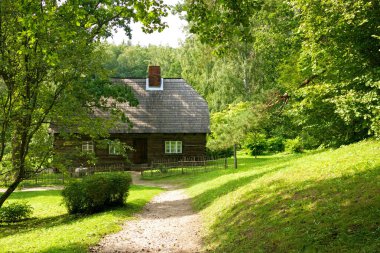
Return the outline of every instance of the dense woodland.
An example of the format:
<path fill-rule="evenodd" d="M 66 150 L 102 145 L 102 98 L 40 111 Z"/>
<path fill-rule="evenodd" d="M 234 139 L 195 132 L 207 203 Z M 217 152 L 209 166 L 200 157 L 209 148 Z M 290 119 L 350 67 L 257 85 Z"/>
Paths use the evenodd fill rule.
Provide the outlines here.
<path fill-rule="evenodd" d="M 65 127 L 76 126 L 80 132 L 94 138 L 107 138 L 109 128 L 119 120 L 128 120 L 106 99 L 113 97 L 120 101 L 129 101 L 133 106 L 138 103 L 129 91 L 111 84 L 109 77 L 145 77 L 148 64 L 161 65 L 163 77 L 183 77 L 207 100 L 211 111 L 211 134 L 208 141 L 209 150 L 223 151 L 235 144 L 249 148 L 253 154 L 283 150 L 286 144 L 293 152 L 322 147 L 337 147 L 373 136 L 380 137 L 380 1 L 291 0 L 197 1 L 187 0 L 171 9 L 182 14 L 188 22 L 188 39 L 178 48 L 155 46 L 110 45 L 100 42 L 110 36 L 115 27 L 121 27 L 131 36 L 130 21 L 142 21 L 147 32 L 164 29 L 161 17 L 167 15 L 167 6 L 157 1 L 137 1 L 133 5 L 128 1 L 104 1 L 99 5 L 90 1 L 82 4 L 67 2 L 59 4 L 55 1 L 23 2 L 1 1 L 0 6 L 0 175 L 12 173 L 15 180 L 7 192 L 1 196 L 0 206 L 23 179 L 28 171 L 37 172 L 45 166 L 52 164 L 52 138 L 46 133 L 51 121 Z M 90 114 L 94 108 L 112 112 L 112 120 L 93 119 Z M 59 162 L 55 167 L 65 167 Z"/>
<path fill-rule="evenodd" d="M 379 32 L 380 18 L 378 1 L 290 1 L 268 0 L 266 1 L 202 1 L 195 4 L 191 0 L 177 7 L 177 11 L 187 10 L 185 17 L 189 22 L 189 38 L 178 48 L 158 46 L 143 47 L 126 44 L 117 46 L 113 45 L 105 45 L 104 66 L 116 77 L 145 77 L 148 64 L 162 65 L 163 77 L 183 77 L 207 100 L 212 114 L 212 132 L 208 142 L 209 149 L 216 150 L 228 148 L 235 143 L 243 147 L 250 147 L 255 154 L 265 151 L 281 151 L 286 143 L 294 150 L 311 149 L 321 147 L 335 147 L 364 139 L 368 137 L 380 135 L 380 47 Z"/>

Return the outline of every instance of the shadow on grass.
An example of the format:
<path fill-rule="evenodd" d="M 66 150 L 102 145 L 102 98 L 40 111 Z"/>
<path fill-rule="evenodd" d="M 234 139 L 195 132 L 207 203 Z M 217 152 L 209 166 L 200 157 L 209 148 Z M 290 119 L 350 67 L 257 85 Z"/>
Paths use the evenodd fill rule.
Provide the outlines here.
<path fill-rule="evenodd" d="M 205 240 L 212 245 L 215 241 L 212 252 L 349 252 L 377 252 L 380 248 L 380 189 L 379 185 L 380 167 L 363 173 L 358 173 L 354 175 L 317 181 L 305 181 L 291 185 L 279 181 L 252 191 L 239 200 L 219 217 L 211 228 L 211 232 Z"/>
<path fill-rule="evenodd" d="M 182 187 L 190 187 L 197 184 L 202 183 L 206 183 L 215 179 L 221 176 L 233 174 L 247 171 L 256 170 L 264 170 L 263 168 L 278 166 L 280 163 L 285 166 L 287 162 L 294 161 L 307 155 L 308 154 L 297 154 L 293 155 L 289 155 L 277 157 L 261 157 L 255 158 L 251 157 L 247 158 L 238 158 L 238 169 L 233 169 L 233 159 L 231 158 L 228 159 L 228 169 L 218 169 L 203 173 L 194 174 L 174 175 L 170 177 L 162 178 L 155 178 L 147 179 L 145 178 L 142 180 L 159 182 L 172 184 L 176 184 Z"/>
<path fill-rule="evenodd" d="M 27 198 L 40 197 L 59 196 L 60 196 L 62 191 L 60 190 L 48 190 L 44 191 L 29 191 L 17 192 L 13 192 L 11 195 L 11 199 L 14 200 L 23 200 Z"/>
<path fill-rule="evenodd" d="M 206 208 L 216 200 L 216 199 L 221 197 L 236 190 L 241 187 L 252 182 L 252 181 L 262 177 L 266 175 L 280 170 L 284 168 L 284 166 L 277 166 L 273 168 L 259 173 L 257 173 L 249 176 L 241 177 L 231 180 L 226 183 L 219 186 L 215 188 L 213 188 L 193 197 L 192 201 L 196 209 L 200 211 Z"/>
<path fill-rule="evenodd" d="M 71 244 L 66 244 L 61 246 L 57 246 L 51 247 L 45 250 L 39 251 L 41 253 L 64 253 L 83 252 L 88 252 L 88 245 L 84 243 L 69 243 Z"/>
<path fill-rule="evenodd" d="M 131 200 L 127 198 L 127 202 L 122 206 L 114 207 L 110 207 L 101 212 L 89 215 L 82 214 L 76 215 L 72 215 L 66 214 L 51 216 L 43 218 L 32 218 L 21 222 L 6 224 L 8 223 L 0 223 L 0 238 L 3 238 L 14 235 L 15 233 L 20 234 L 27 233 L 34 230 L 43 229 L 47 229 L 63 225 L 67 225 L 80 222 L 90 217 L 103 214 L 108 212 L 112 212 L 112 215 L 123 218 L 128 218 L 134 213 L 140 211 L 147 201 L 143 199 L 135 199 Z M 12 200 L 26 200 L 34 197 L 38 197 L 61 196 L 61 190 L 48 190 L 50 191 L 20 192 L 14 192 L 12 195 Z M 157 189 L 157 188 L 141 186 L 133 186 L 132 189 L 137 192 L 149 189 Z"/>

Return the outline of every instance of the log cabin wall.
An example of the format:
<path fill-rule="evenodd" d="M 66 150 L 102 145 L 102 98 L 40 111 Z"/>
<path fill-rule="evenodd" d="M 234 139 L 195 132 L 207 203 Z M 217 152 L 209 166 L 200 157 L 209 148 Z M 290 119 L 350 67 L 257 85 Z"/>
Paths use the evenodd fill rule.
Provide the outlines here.
<path fill-rule="evenodd" d="M 151 162 L 167 160 L 176 160 L 191 157 L 200 157 L 206 155 L 206 134 L 200 133 L 193 134 L 189 133 L 183 133 L 181 134 L 111 134 L 110 139 L 117 139 L 135 149 L 135 151 L 129 151 L 128 159 L 133 164 L 146 163 L 150 164 Z M 54 145 L 55 153 L 65 153 L 66 157 L 71 157 L 74 166 L 78 166 L 86 163 L 86 159 L 78 157 L 82 147 L 82 141 L 89 141 L 89 138 L 80 137 L 74 140 L 63 140 L 56 134 Z M 95 155 L 97 158 L 97 165 L 123 163 L 127 163 L 126 159 L 120 155 L 113 155 L 109 154 L 108 146 L 100 148 L 95 141 L 94 148 Z M 182 141 L 182 154 L 165 154 L 165 141 Z M 146 159 L 138 153 L 138 147 L 133 146 L 146 140 Z"/>

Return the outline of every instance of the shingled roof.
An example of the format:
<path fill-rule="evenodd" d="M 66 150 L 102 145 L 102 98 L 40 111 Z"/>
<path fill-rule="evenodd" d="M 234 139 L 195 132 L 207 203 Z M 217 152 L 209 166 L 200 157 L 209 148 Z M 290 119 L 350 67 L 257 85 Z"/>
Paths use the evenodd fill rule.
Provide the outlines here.
<path fill-rule="evenodd" d="M 131 87 L 140 104 L 136 107 L 132 107 L 127 103 L 121 103 L 117 105 L 125 114 L 133 124 L 133 128 L 128 128 L 128 124 L 120 123 L 116 128 L 111 130 L 110 133 L 209 133 L 209 112 L 207 102 L 189 85 L 182 79 L 163 79 L 163 90 L 146 90 L 146 79 L 114 79 L 114 83 L 121 83 Z"/>

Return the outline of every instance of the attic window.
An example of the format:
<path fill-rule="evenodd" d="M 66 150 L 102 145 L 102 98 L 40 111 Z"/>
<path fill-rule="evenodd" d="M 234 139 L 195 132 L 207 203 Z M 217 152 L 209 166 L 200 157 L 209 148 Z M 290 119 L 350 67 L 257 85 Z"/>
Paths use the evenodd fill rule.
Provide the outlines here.
<path fill-rule="evenodd" d="M 94 146 L 92 141 L 83 141 L 82 144 L 82 151 L 85 152 L 91 153 L 94 152 Z"/>
<path fill-rule="evenodd" d="M 182 152 L 182 141 L 165 141 L 165 154 L 181 154 Z"/>

